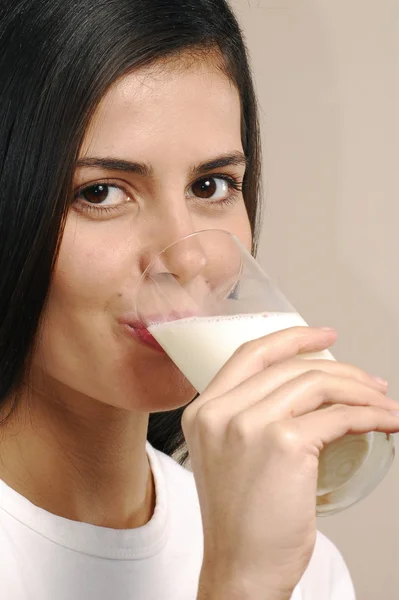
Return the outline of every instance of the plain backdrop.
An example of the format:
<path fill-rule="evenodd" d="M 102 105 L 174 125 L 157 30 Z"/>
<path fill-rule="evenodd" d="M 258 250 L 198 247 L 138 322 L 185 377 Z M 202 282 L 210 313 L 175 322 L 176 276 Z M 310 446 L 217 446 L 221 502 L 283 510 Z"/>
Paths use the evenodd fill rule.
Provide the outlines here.
<path fill-rule="evenodd" d="M 339 341 L 334 349 L 335 358 L 352 362 L 390 381 L 390 396 L 399 400 L 399 164 L 399 0 L 231 0 L 242 24 L 251 54 L 261 108 L 264 151 L 265 211 L 261 240 L 260 261 L 309 324 L 336 327 L 339 333 Z M 399 596 L 399 457 L 383 483 L 368 498 L 337 516 L 321 519 L 318 525 L 340 548 L 351 570 L 359 600 L 398 600 Z"/>

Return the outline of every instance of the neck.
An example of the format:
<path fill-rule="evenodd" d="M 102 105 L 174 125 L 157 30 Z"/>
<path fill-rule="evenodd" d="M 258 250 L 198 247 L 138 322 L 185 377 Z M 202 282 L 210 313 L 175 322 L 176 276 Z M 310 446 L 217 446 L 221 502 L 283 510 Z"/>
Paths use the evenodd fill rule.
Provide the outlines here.
<path fill-rule="evenodd" d="M 17 408 L 2 428 L 0 440 L 0 476 L 8 485 L 40 507 L 59 516 L 100 526 L 122 529 L 138 527 L 148 522 L 153 513 L 155 501 L 154 485 L 145 448 L 148 424 L 148 414 L 128 412 L 64 390 L 52 396 L 30 391 L 19 396 Z"/>

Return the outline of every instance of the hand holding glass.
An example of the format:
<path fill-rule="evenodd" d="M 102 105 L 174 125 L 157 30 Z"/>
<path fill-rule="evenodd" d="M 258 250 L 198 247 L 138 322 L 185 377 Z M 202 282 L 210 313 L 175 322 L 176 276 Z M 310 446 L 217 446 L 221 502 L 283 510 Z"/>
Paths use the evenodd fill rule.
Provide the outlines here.
<path fill-rule="evenodd" d="M 152 261 L 141 278 L 136 295 L 136 311 L 141 321 L 198 392 L 202 393 L 218 372 L 240 346 L 244 343 L 293 326 L 306 326 L 305 322 L 285 298 L 238 239 L 230 233 L 220 230 L 207 230 L 190 235 L 167 247 Z M 326 446 L 320 454 L 317 494 L 317 514 L 322 515 L 335 513 L 353 504 L 370 493 L 385 476 L 393 460 L 394 448 L 392 436 L 382 433 L 372 432 L 364 435 L 348 435 Z M 300 358 L 318 358 L 335 360 L 329 351 L 304 355 Z"/>

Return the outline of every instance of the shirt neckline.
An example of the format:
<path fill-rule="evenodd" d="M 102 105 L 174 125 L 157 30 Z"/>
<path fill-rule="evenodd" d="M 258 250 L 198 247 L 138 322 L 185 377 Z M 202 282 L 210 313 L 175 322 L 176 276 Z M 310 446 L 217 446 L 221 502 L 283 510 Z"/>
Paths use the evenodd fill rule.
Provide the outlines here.
<path fill-rule="evenodd" d="M 76 552 L 96 557 L 117 560 L 135 560 L 147 558 L 159 552 L 167 541 L 169 520 L 168 501 L 164 476 L 156 451 L 147 441 L 146 450 L 154 480 L 156 500 L 154 514 L 148 523 L 139 528 L 122 530 L 107 528 L 70 520 L 51 513 L 37 506 L 11 488 L 0 479 L 0 509 L 39 535 L 56 544 Z"/>

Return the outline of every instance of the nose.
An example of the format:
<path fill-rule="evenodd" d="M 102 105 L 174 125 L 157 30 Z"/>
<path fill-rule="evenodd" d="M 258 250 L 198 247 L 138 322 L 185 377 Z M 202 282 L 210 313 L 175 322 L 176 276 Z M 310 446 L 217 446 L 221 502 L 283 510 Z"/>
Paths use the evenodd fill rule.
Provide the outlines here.
<path fill-rule="evenodd" d="M 198 277 L 205 269 L 208 261 L 200 241 L 196 235 L 190 235 L 178 240 L 165 249 L 159 257 L 158 265 L 153 269 L 153 275 L 156 267 L 157 273 L 168 273 L 176 279 L 182 285 L 191 281 Z"/>
<path fill-rule="evenodd" d="M 177 240 L 165 248 L 151 260 L 147 267 L 146 271 L 154 284 L 162 286 L 165 285 L 176 285 L 187 290 L 200 285 L 204 289 L 208 276 L 207 269 L 209 260 L 198 236 L 187 234 L 189 235 Z"/>
<path fill-rule="evenodd" d="M 200 222 L 195 222 L 187 208 L 183 215 L 181 206 L 178 214 L 169 211 L 157 215 L 157 219 L 152 221 L 146 248 L 142 250 L 141 261 L 141 272 L 144 273 L 147 269 L 151 271 L 152 275 L 159 274 L 168 274 L 172 276 L 182 284 L 193 279 L 203 271 L 207 264 L 206 253 L 200 239 L 194 234 L 202 229 Z"/>
<path fill-rule="evenodd" d="M 201 310 L 209 294 L 208 280 L 209 276 L 207 271 L 208 259 L 197 235 L 192 232 L 170 244 L 154 257 L 152 259 L 144 271 L 145 275 L 141 282 L 136 293 L 136 311 L 144 321 L 163 318 L 169 319 L 171 315 L 180 315 L 181 317 L 200 314 Z"/>
<path fill-rule="evenodd" d="M 227 232 L 211 229 L 204 229 L 187 235 L 170 244 L 159 253 L 146 265 L 145 274 L 140 281 L 136 295 L 136 309 L 143 321 L 159 320 L 160 315 L 168 317 L 178 315 L 182 318 L 188 315 L 204 315 L 215 314 L 221 303 L 236 284 L 241 269 L 242 257 L 240 248 Z"/>

